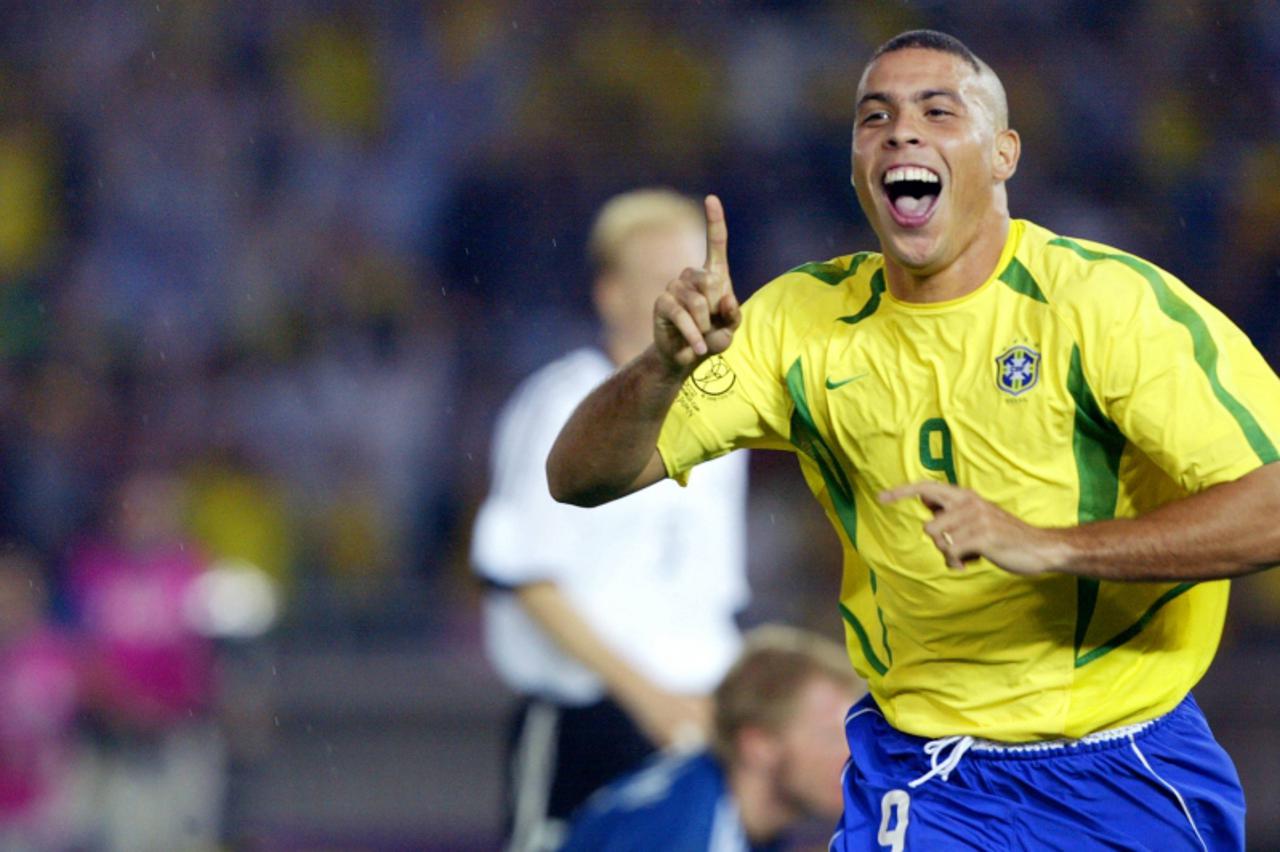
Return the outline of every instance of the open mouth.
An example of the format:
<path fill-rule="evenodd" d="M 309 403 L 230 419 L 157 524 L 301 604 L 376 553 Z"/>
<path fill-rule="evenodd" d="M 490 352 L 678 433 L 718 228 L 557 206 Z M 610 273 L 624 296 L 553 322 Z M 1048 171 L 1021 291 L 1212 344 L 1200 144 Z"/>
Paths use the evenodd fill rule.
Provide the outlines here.
<path fill-rule="evenodd" d="M 891 215 L 900 226 L 911 228 L 920 227 L 928 221 L 935 208 L 943 185 L 940 177 L 934 170 L 920 166 L 896 166 L 887 170 L 882 180 L 882 184 L 888 198 Z"/>

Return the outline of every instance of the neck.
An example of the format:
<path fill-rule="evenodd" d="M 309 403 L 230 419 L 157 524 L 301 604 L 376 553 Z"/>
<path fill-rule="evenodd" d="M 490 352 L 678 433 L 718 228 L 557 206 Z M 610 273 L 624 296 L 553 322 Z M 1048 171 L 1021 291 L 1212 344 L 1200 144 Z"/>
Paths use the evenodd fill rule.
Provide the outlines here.
<path fill-rule="evenodd" d="M 1010 226 L 1010 218 L 1007 212 L 994 209 L 985 222 L 980 225 L 973 240 L 951 261 L 938 269 L 916 270 L 904 266 L 885 253 L 886 283 L 891 294 L 901 301 L 920 303 L 936 303 L 960 298 L 974 291 L 987 281 L 995 271 L 1005 246 Z"/>
<path fill-rule="evenodd" d="M 738 766 L 729 769 L 728 784 L 738 808 L 741 820 L 749 840 L 754 844 L 763 844 L 773 841 L 793 822 L 800 816 L 776 792 L 776 784 L 769 773 Z"/>

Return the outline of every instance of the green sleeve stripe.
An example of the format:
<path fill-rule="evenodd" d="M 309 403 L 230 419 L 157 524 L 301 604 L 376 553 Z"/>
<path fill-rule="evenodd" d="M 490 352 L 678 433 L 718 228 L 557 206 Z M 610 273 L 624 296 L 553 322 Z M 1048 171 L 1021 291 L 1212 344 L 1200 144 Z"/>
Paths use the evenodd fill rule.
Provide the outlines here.
<path fill-rule="evenodd" d="M 1067 238 L 1058 237 L 1050 241 L 1050 245 L 1068 248 L 1086 261 L 1114 260 L 1137 272 L 1148 282 L 1163 313 L 1175 322 L 1184 326 L 1191 335 L 1195 360 L 1205 374 L 1216 397 L 1236 421 L 1259 460 L 1264 464 L 1280 460 L 1280 455 L 1251 412 L 1222 385 L 1217 372 L 1218 348 L 1203 318 L 1172 290 L 1153 266 L 1133 256 L 1117 253 L 1107 253 L 1090 250 Z"/>
<path fill-rule="evenodd" d="M 1029 270 L 1014 256 L 998 278 L 1016 292 L 1040 302 L 1047 304 L 1047 299 Z"/>
<path fill-rule="evenodd" d="M 812 416 L 805 392 L 802 361 L 798 357 L 786 374 L 786 384 L 795 407 L 791 419 L 790 442 L 818 465 L 835 511 L 852 546 L 857 546 L 857 512 L 852 487 L 842 468 L 820 433 Z"/>
<path fill-rule="evenodd" d="M 1075 667 L 1080 668 L 1094 661 L 1127 642 L 1143 630 L 1159 610 L 1167 604 L 1196 585 L 1191 582 L 1183 582 L 1172 587 L 1154 601 L 1136 622 L 1107 641 L 1082 656 L 1077 655 Z"/>
<path fill-rule="evenodd" d="M 1067 388 L 1075 404 L 1073 451 L 1078 477 L 1078 497 L 1077 522 L 1081 524 L 1114 517 L 1119 493 L 1119 465 L 1125 442 L 1124 436 L 1110 419 L 1104 415 L 1093 394 L 1083 370 L 1079 347 L 1073 344 L 1067 379 Z M 1077 611 L 1074 644 L 1075 656 L 1078 660 L 1097 601 L 1099 581 L 1080 577 L 1077 581 Z"/>
<path fill-rule="evenodd" d="M 857 548 L 857 509 L 852 487 L 848 478 L 816 426 L 806 395 L 802 362 L 798 357 L 788 372 L 786 378 L 787 387 L 795 407 L 791 420 L 791 442 L 818 466 L 837 517 L 852 547 Z M 871 666 L 882 675 L 888 669 L 874 652 L 866 631 L 850 611 L 841 604 L 841 612 L 858 637 L 864 654 Z M 877 603 L 877 611 L 882 631 L 882 642 L 891 663 L 892 655 L 882 611 Z M 874 598 L 877 579 L 871 571 L 872 594 Z"/>
<path fill-rule="evenodd" d="M 863 261 L 869 256 L 870 252 L 861 252 L 851 256 L 849 264 L 847 268 L 836 262 L 812 262 L 803 264 L 791 270 L 788 274 L 796 273 L 808 275 L 830 286 L 837 286 L 854 275 Z"/>
<path fill-rule="evenodd" d="M 871 646 L 869 638 L 865 630 L 857 618 L 841 601 L 838 605 L 842 617 L 852 629 L 858 639 L 862 652 L 868 663 L 878 674 L 883 675 L 887 673 L 887 667 L 877 656 Z"/>
<path fill-rule="evenodd" d="M 1073 345 L 1066 385 L 1075 403 L 1075 422 L 1073 448 L 1079 481 L 1078 522 L 1082 524 L 1114 518 L 1119 492 L 1118 466 L 1127 440 L 1118 428 L 1102 411 L 1094 396 L 1084 373 L 1078 345 Z M 1166 592 L 1133 624 L 1103 644 L 1082 655 L 1081 651 L 1096 605 L 1100 589 L 1099 580 L 1077 578 L 1077 616 L 1074 640 L 1075 666 L 1079 668 L 1101 657 L 1132 639 L 1144 629 L 1161 607 L 1193 584 L 1183 584 Z"/>
<path fill-rule="evenodd" d="M 1102 411 L 1089 385 L 1083 369 L 1079 346 L 1073 344 L 1067 379 L 1067 388 L 1075 403 L 1073 450 L 1079 483 L 1078 523 L 1114 518 L 1118 497 L 1120 460 L 1127 440 L 1119 429 Z"/>
<path fill-rule="evenodd" d="M 876 271 L 873 275 L 870 283 L 871 289 L 871 295 L 863 308 L 853 315 L 840 317 L 839 320 L 848 324 L 855 324 L 874 314 L 880 305 L 881 298 L 886 288 L 883 268 Z"/>

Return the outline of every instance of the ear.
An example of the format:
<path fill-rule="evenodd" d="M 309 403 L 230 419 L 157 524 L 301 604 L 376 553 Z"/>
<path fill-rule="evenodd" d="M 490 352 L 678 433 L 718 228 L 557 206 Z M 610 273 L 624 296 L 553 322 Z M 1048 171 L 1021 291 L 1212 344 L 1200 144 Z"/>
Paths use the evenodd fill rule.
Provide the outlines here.
<path fill-rule="evenodd" d="M 996 134 L 993 159 L 993 177 L 998 182 L 1005 182 L 1015 174 L 1020 154 L 1020 136 L 1014 129 L 1005 129 Z"/>
<path fill-rule="evenodd" d="M 621 293 L 621 288 L 615 276 L 608 272 L 600 274 L 595 280 L 592 290 L 592 299 L 598 315 L 607 326 L 612 326 L 622 308 L 620 301 Z"/>

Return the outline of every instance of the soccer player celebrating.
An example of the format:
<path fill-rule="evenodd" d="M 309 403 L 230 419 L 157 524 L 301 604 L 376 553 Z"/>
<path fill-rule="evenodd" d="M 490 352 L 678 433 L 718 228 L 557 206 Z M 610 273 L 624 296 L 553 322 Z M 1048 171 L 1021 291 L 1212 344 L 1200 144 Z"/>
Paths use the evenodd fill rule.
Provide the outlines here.
<path fill-rule="evenodd" d="M 654 305 L 654 345 L 585 399 L 548 456 L 549 485 L 558 500 L 599 504 L 668 476 L 684 482 L 695 465 L 740 447 L 790 448 L 845 545 L 840 605 L 850 658 L 871 689 L 845 722 L 852 756 L 834 849 L 1243 848 L 1244 799 L 1236 773 L 1189 694 L 1216 651 L 1228 597 L 1227 579 L 1280 561 L 1280 464 L 1280 381 L 1237 327 L 1174 277 L 1135 256 L 1010 218 L 1005 187 L 1021 151 L 997 75 L 959 41 L 941 33 L 913 30 L 877 49 L 860 80 L 853 137 L 852 181 L 882 249 L 801 266 L 767 285 L 740 309 L 726 262 L 727 228 L 720 200 L 709 196 L 705 266 L 684 270 Z"/>

